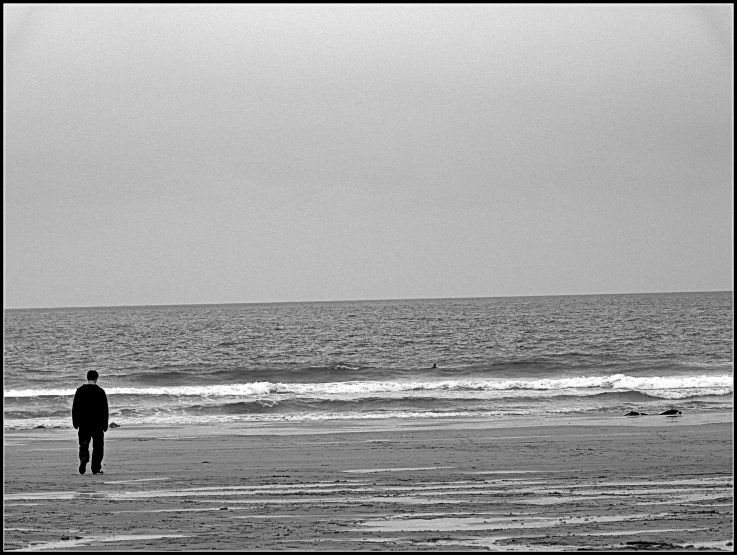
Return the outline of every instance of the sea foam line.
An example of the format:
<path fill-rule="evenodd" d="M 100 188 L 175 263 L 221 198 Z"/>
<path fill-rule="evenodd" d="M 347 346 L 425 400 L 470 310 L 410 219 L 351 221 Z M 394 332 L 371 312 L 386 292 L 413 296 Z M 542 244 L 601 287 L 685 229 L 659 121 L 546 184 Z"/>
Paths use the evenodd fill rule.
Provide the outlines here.
<path fill-rule="evenodd" d="M 258 382 L 249 383 L 200 386 L 145 387 L 116 387 L 106 388 L 107 395 L 162 395 L 185 396 L 241 396 L 283 394 L 289 393 L 315 395 L 409 391 L 414 390 L 508 390 L 512 389 L 535 390 L 606 388 L 637 391 L 642 390 L 692 389 L 705 388 L 728 388 L 731 392 L 733 385 L 733 376 L 725 374 L 718 376 L 686 376 L 638 377 L 616 374 L 611 376 L 524 380 L 478 380 L 394 381 L 355 381 L 320 383 L 314 384 Z M 73 396 L 75 389 L 25 389 L 4 391 L 4 397 Z"/>

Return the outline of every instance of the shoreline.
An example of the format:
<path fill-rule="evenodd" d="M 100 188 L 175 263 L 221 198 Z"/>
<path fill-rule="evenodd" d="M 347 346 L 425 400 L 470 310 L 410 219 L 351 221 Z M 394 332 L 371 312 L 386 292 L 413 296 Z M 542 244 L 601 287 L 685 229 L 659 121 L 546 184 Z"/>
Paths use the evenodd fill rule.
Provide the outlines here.
<path fill-rule="evenodd" d="M 733 550 L 733 444 L 732 413 L 706 413 L 669 417 L 549 417 L 414 419 L 387 421 L 335 421 L 176 426 L 135 426 L 110 429 L 106 435 L 105 475 L 78 475 L 75 429 L 5 430 L 5 521 L 4 544 L 5 550 L 295 550 L 621 550 L 628 549 Z"/>
<path fill-rule="evenodd" d="M 485 429 L 548 426 L 623 426 L 642 427 L 684 425 L 698 425 L 733 422 L 733 413 L 725 411 L 699 413 L 687 413 L 677 416 L 668 416 L 655 414 L 631 417 L 620 416 L 560 415 L 532 416 L 528 415 L 511 416 L 443 417 L 373 418 L 357 418 L 293 421 L 289 420 L 192 423 L 151 423 L 127 425 L 109 429 L 106 435 L 129 436 L 128 430 L 138 434 L 146 434 L 148 430 L 186 430 L 197 435 L 218 434 L 255 435 L 274 434 L 320 434 L 356 431 L 389 431 L 399 429 L 433 429 L 478 428 Z M 5 437 L 32 433 L 45 434 L 57 433 L 61 434 L 76 433 L 70 423 L 68 427 L 20 428 L 4 429 Z"/>

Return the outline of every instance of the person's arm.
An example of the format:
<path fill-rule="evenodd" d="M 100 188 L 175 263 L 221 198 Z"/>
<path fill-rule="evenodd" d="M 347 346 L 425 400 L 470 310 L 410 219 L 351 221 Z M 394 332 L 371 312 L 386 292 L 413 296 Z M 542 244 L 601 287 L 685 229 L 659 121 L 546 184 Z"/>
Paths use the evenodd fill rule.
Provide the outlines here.
<path fill-rule="evenodd" d="M 107 398 L 106 394 L 103 390 L 102 394 L 104 413 L 104 426 L 103 431 L 106 432 L 108 431 L 109 414 L 109 410 Z"/>
<path fill-rule="evenodd" d="M 77 392 L 75 392 L 72 409 L 72 417 L 73 425 L 74 429 L 78 429 L 79 425 L 79 406 L 77 396 Z"/>

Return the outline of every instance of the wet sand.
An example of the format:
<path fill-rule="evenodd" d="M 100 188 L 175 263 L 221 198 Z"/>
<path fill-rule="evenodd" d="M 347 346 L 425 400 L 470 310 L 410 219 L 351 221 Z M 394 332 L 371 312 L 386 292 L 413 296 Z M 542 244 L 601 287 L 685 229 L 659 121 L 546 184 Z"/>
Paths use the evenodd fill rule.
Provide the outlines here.
<path fill-rule="evenodd" d="M 78 474 L 75 430 L 5 431 L 5 550 L 124 550 L 559 550 L 733 550 L 733 439 L 731 414 L 689 415 L 674 418 L 662 417 L 380 420 L 210 426 L 116 428 L 106 434 L 105 475 Z"/>

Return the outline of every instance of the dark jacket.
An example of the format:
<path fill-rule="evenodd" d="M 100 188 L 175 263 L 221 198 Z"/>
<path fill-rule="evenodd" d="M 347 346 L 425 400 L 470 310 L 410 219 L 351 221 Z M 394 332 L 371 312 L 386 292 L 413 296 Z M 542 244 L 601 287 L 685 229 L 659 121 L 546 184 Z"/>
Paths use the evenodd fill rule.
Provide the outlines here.
<path fill-rule="evenodd" d="M 95 384 L 84 384 L 76 390 L 72 410 L 72 415 L 73 425 L 75 429 L 82 428 L 93 430 L 100 430 L 107 431 L 109 415 L 107 397 L 103 389 Z"/>

